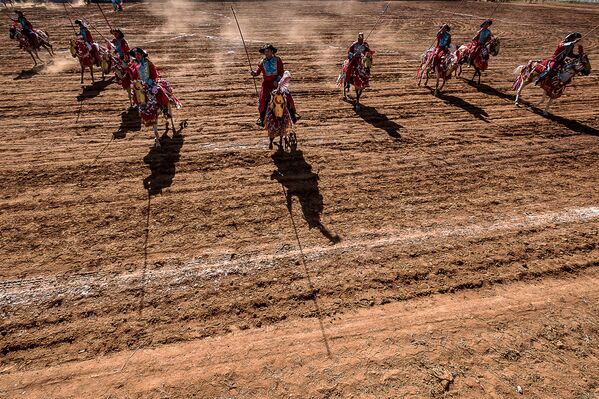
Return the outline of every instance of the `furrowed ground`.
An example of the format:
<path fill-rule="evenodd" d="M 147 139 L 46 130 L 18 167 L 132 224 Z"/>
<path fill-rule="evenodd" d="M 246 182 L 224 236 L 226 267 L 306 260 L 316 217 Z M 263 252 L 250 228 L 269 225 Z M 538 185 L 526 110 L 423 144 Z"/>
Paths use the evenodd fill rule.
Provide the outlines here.
<path fill-rule="evenodd" d="M 297 129 L 299 148 L 293 155 L 268 150 L 266 135 L 255 126 L 257 102 L 244 51 L 228 4 L 180 1 L 126 5 L 125 12 L 106 16 L 124 30 L 131 46 L 143 46 L 186 107 L 174 114 L 181 136 L 165 135 L 162 152 L 152 148 L 152 132 L 129 110 L 126 93 L 111 80 L 79 83 L 79 67 L 67 50 L 72 31 L 62 6 L 24 7 L 33 25 L 46 29 L 58 54 L 43 67 L 30 71 L 31 59 L 3 34 L 0 41 L 0 121 L 6 142 L 0 148 L 0 397 L 239 397 L 514 397 L 519 384 L 527 397 L 598 398 L 599 200 L 599 104 L 597 72 L 576 79 L 545 117 L 532 104 L 541 98 L 540 88 L 525 89 L 526 107 L 514 107 L 511 86 L 515 66 L 550 55 L 566 32 L 589 32 L 599 20 L 597 5 L 451 2 L 394 2 L 368 41 L 376 52 L 370 89 L 365 91 L 359 113 L 343 100 L 335 84 L 345 52 L 359 30 L 369 32 L 385 2 L 234 2 L 254 64 L 259 60 L 258 46 L 272 41 L 292 75 L 291 89 L 302 117 Z M 439 23 L 450 21 L 454 43 L 467 42 L 487 16 L 494 15 L 493 33 L 502 39 L 501 53 L 491 60 L 479 90 L 462 78 L 452 78 L 438 98 L 414 80 L 421 53 L 429 46 Z M 97 6 L 69 7 L 70 17 L 91 20 L 105 37 L 110 35 Z M 597 31 L 583 40 L 593 66 L 599 68 Z"/>

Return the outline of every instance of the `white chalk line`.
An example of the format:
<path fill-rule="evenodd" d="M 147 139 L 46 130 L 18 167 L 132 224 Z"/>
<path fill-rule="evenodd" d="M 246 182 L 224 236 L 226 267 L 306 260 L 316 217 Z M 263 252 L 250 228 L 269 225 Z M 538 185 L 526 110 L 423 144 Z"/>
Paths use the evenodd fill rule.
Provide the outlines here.
<path fill-rule="evenodd" d="M 27 279 L 0 281 L 0 306 L 7 306 L 13 308 L 24 305 L 40 304 L 52 300 L 75 300 L 111 294 L 120 289 L 126 291 L 139 287 L 143 279 L 144 288 L 194 286 L 232 274 L 256 273 L 283 265 L 293 265 L 300 255 L 298 249 L 288 249 L 277 253 L 265 254 L 257 253 L 241 255 L 237 258 L 230 254 L 221 254 L 210 259 L 206 257 L 198 257 L 183 265 L 167 266 L 157 270 L 138 270 L 116 274 L 100 273 L 86 273 L 64 276 L 46 276 Z M 361 237 L 380 236 L 373 238 L 358 238 L 354 239 L 346 237 L 338 244 L 325 247 L 316 246 L 304 248 L 304 254 L 308 260 L 316 260 L 333 254 L 360 253 L 367 255 L 369 251 L 378 251 L 390 246 L 396 248 L 401 245 L 415 245 L 451 239 L 483 236 L 501 232 L 559 225 L 574 222 L 588 222 L 599 218 L 599 205 L 571 208 L 556 212 L 525 214 L 501 220 L 479 224 L 451 225 L 427 229 L 411 229 L 388 232 L 363 232 Z"/>

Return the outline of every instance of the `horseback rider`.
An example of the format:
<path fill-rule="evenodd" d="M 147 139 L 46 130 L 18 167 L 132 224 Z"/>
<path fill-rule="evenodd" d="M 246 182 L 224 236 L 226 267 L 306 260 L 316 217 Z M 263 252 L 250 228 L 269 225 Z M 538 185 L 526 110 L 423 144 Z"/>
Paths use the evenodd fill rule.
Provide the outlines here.
<path fill-rule="evenodd" d="M 355 56 L 360 56 L 365 55 L 371 51 L 367 42 L 365 41 L 363 32 L 359 32 L 357 37 L 357 41 L 352 44 L 348 50 L 347 58 L 351 61 Z M 353 73 L 353 68 L 347 68 L 345 80 L 347 82 L 351 82 L 351 77 Z"/>
<path fill-rule="evenodd" d="M 546 62 L 546 67 L 535 82 L 537 86 L 542 80 L 551 78 L 566 63 L 567 59 L 578 58 L 583 55 L 583 49 L 581 45 L 578 45 L 578 54 L 574 53 L 575 44 L 582 39 L 582 34 L 578 32 L 572 32 L 566 36 L 564 40 L 560 42 L 554 53 Z"/>
<path fill-rule="evenodd" d="M 91 53 L 94 59 L 96 66 L 99 66 L 99 55 L 97 47 L 91 33 L 85 23 L 78 19 L 73 22 L 80 27 L 79 34 L 82 38 L 88 49 Z"/>
<path fill-rule="evenodd" d="M 492 40 L 493 36 L 489 28 L 493 22 L 491 19 L 487 19 L 482 23 L 478 32 L 473 39 L 473 45 L 471 50 L 468 61 L 470 66 L 472 66 L 480 51 L 490 40 Z"/>
<path fill-rule="evenodd" d="M 118 11 L 123 11 L 123 0 L 111 0 L 112 4 L 113 7 L 115 12 Z"/>
<path fill-rule="evenodd" d="M 124 34 L 120 28 L 115 28 L 110 31 L 115 37 L 111 42 L 113 45 L 115 51 L 118 55 L 120 59 L 123 63 L 128 63 L 130 58 L 129 59 L 129 55 L 130 49 L 128 43 L 125 38 Z"/>
<path fill-rule="evenodd" d="M 157 83 L 160 77 L 154 64 L 149 60 L 147 52 L 141 48 L 138 47 L 130 50 L 129 54 L 134 58 L 135 65 L 134 78 L 136 80 L 140 80 L 146 85 L 146 92 L 155 97 L 158 104 L 161 108 L 165 116 L 170 118 L 170 114 L 168 110 L 169 99 L 160 84 Z"/>
<path fill-rule="evenodd" d="M 34 45 L 36 37 L 32 24 L 28 20 L 24 15 L 22 11 L 18 10 L 14 12 L 17 16 L 17 20 L 10 18 L 14 23 L 18 23 L 21 25 L 23 33 L 31 45 Z"/>
<path fill-rule="evenodd" d="M 437 63 L 440 63 L 441 58 L 447 55 L 451 44 L 451 34 L 449 33 L 451 29 L 448 24 L 443 24 L 440 28 L 436 35 L 436 39 L 435 48 L 433 52 L 433 61 L 431 67 L 434 68 Z"/>
<path fill-rule="evenodd" d="M 278 87 L 278 83 L 284 75 L 284 65 L 280 57 L 276 56 L 277 50 L 272 44 L 268 43 L 261 47 L 259 51 L 264 57 L 255 71 L 251 71 L 252 76 L 264 75 L 259 100 L 259 108 L 260 116 L 255 123 L 263 128 L 268 104 L 270 99 L 271 92 Z M 288 91 L 285 93 L 287 100 L 287 105 L 293 122 L 295 123 L 302 117 L 296 111 L 295 105 L 291 95 Z"/>

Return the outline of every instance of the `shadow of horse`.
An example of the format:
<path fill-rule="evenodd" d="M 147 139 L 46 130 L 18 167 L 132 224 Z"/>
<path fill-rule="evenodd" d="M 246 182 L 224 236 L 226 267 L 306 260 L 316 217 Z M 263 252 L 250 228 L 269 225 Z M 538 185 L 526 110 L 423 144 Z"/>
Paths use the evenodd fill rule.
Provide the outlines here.
<path fill-rule="evenodd" d="M 458 97 L 442 93 L 438 93 L 437 97 L 442 100 L 446 103 L 460 108 L 464 110 L 472 115 L 478 119 L 486 123 L 490 123 L 487 119 L 488 113 L 483 109 L 465 100 Z M 428 89 L 432 92 L 435 91 L 431 88 Z"/>
<path fill-rule="evenodd" d="M 580 134 L 599 136 L 599 129 L 597 129 L 587 125 L 571 119 L 559 116 L 549 113 L 546 115 L 543 114 L 543 110 L 533 105 L 529 105 L 530 109 L 537 114 L 543 117 L 559 124 L 571 130 Z"/>
<path fill-rule="evenodd" d="M 176 165 L 180 159 L 180 151 L 185 141 L 180 129 L 171 139 L 166 133 L 161 138 L 161 148 L 152 147 L 149 153 L 144 157 L 144 161 L 150 168 L 151 174 L 143 180 L 144 187 L 148 192 L 149 196 L 160 194 L 164 188 L 171 186 L 176 172 Z"/>
<path fill-rule="evenodd" d="M 319 178 L 318 174 L 312 172 L 312 166 L 305 161 L 301 150 L 297 150 L 290 153 L 279 151 L 275 152 L 272 157 L 277 170 L 272 173 L 271 180 L 277 180 L 283 187 L 285 192 L 287 209 L 291 212 L 292 206 L 292 199 L 295 195 L 299 200 L 303 215 L 310 229 L 317 228 L 332 243 L 337 243 L 341 240 L 339 236 L 329 231 L 322 223 L 320 219 L 324 208 L 323 198 L 319 190 L 318 182 Z"/>
<path fill-rule="evenodd" d="M 80 102 L 84 101 L 84 100 L 93 98 L 97 96 L 109 85 L 113 82 L 114 77 L 111 77 L 110 79 L 97 81 L 90 85 L 84 87 L 81 93 L 77 97 L 77 101 Z"/>
<path fill-rule="evenodd" d="M 16 80 L 29 79 L 35 76 L 43 71 L 46 66 L 45 64 L 40 64 L 42 65 L 37 65 L 33 67 L 30 69 L 25 69 L 20 72 L 13 80 Z"/>
<path fill-rule="evenodd" d="M 135 108 L 129 108 L 129 110 L 121 112 L 121 123 L 118 130 L 113 134 L 115 139 L 122 139 L 126 137 L 126 132 L 131 132 L 140 131 L 142 126 L 142 122 L 137 109 Z"/>
<path fill-rule="evenodd" d="M 395 139 L 400 139 L 401 135 L 399 131 L 402 127 L 402 126 L 391 120 L 384 114 L 379 113 L 376 108 L 368 106 L 362 105 L 359 111 L 355 111 L 364 121 L 372 125 L 373 127 L 384 130 L 389 136 Z"/>
<path fill-rule="evenodd" d="M 481 83 L 477 87 L 476 83 L 466 79 L 467 84 L 472 87 L 485 94 L 494 96 L 499 98 L 508 100 L 512 102 L 515 100 L 515 96 L 511 94 L 508 94 L 498 90 L 493 87 L 483 83 Z"/>

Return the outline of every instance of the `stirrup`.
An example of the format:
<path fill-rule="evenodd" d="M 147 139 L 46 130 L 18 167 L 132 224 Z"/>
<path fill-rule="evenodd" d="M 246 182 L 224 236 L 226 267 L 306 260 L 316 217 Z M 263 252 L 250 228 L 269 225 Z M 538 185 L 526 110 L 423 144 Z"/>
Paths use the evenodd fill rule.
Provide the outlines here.
<path fill-rule="evenodd" d="M 261 126 L 259 127 L 264 127 L 264 121 L 260 118 L 259 117 L 256 121 L 256 125 Z"/>

